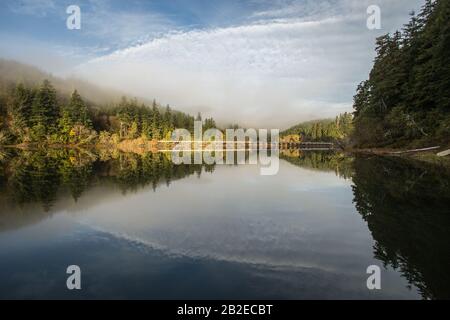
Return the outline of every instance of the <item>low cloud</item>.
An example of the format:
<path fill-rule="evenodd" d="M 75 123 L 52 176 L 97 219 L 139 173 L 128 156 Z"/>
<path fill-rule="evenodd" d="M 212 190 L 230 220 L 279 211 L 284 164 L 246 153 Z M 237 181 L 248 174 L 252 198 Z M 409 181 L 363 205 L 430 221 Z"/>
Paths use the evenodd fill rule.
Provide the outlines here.
<path fill-rule="evenodd" d="M 333 116 L 338 112 L 351 110 L 351 95 L 342 94 L 342 90 L 351 93 L 358 75 L 350 76 L 363 67 L 367 73 L 369 59 L 358 56 L 360 39 L 357 33 L 346 36 L 345 50 L 342 46 L 342 34 L 328 32 L 353 22 L 343 17 L 331 17 L 315 21 L 290 20 L 253 25 L 169 34 L 142 45 L 119 51 L 107 56 L 95 59 L 79 67 L 78 73 L 112 87 L 124 89 L 135 95 L 151 98 L 156 97 L 164 102 L 175 104 L 179 108 L 192 112 L 210 110 L 210 114 L 225 123 L 235 122 L 255 126 L 285 126 L 294 118 L 298 120 Z"/>
<path fill-rule="evenodd" d="M 294 17 L 296 11 L 303 7 L 298 2 L 280 9 L 275 6 L 264 12 L 255 12 L 253 21 L 236 26 L 184 31 L 170 31 L 141 45 L 130 47 L 89 61 L 76 68 L 76 74 L 105 85 L 127 91 L 134 95 L 151 99 L 156 98 L 163 103 L 169 103 L 179 109 L 193 113 L 199 111 L 216 118 L 223 124 L 238 122 L 244 125 L 258 127 L 285 127 L 300 121 L 335 116 L 338 112 L 351 111 L 352 99 L 357 84 L 366 78 L 372 64 L 374 39 L 381 34 L 398 28 L 407 21 L 411 5 L 402 0 L 403 6 L 396 4 L 390 5 L 381 0 L 385 13 L 383 22 L 384 30 L 371 31 L 366 28 L 366 3 L 350 0 L 336 1 L 334 6 L 329 0 L 315 6 L 309 0 L 303 8 L 307 11 L 302 16 Z"/>

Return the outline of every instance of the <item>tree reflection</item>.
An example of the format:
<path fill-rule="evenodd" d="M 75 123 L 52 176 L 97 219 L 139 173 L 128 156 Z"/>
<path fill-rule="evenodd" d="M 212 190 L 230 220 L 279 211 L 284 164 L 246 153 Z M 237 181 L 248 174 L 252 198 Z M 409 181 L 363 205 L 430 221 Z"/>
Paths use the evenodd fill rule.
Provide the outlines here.
<path fill-rule="evenodd" d="M 193 165 L 175 165 L 170 159 L 170 155 L 161 153 L 148 153 L 143 155 L 123 153 L 115 153 L 99 156 L 86 150 L 70 149 L 54 149 L 56 150 L 18 151 L 8 161 L 0 163 L 0 186 L 1 198 L 7 199 L 16 205 L 22 205 L 30 203 L 40 203 L 45 211 L 49 211 L 57 198 L 69 193 L 74 200 L 78 200 L 84 192 L 95 184 L 111 183 L 120 187 L 123 193 L 132 192 L 150 185 L 155 190 L 161 184 L 169 185 L 173 181 L 195 174 L 200 176 L 203 170 L 210 172 L 214 171 L 214 166 Z"/>
<path fill-rule="evenodd" d="M 312 151 L 290 150 L 282 150 L 281 155 L 280 153 L 281 158 L 292 164 L 303 168 L 324 171 L 334 171 L 339 178 L 350 179 L 353 171 L 352 164 L 353 158 L 341 152 L 327 151 Z"/>
<path fill-rule="evenodd" d="M 58 160 L 55 156 L 42 152 L 23 152 L 21 157 L 15 157 L 8 163 L 7 172 L 8 192 L 10 196 L 16 203 L 21 204 L 32 202 L 37 202 L 41 203 L 45 210 L 49 210 L 56 196 L 61 180 L 58 171 Z"/>
<path fill-rule="evenodd" d="M 448 169 L 418 163 L 395 158 L 363 157 L 357 157 L 354 163 L 355 172 L 353 178 L 354 184 L 353 188 L 355 205 L 362 217 L 366 221 L 376 243 L 374 247 L 374 256 L 385 264 L 400 270 L 410 284 L 416 286 L 424 299 L 450 299 L 450 277 L 449 273 L 450 263 L 450 174 Z"/>
<path fill-rule="evenodd" d="M 358 212 L 366 222 L 375 242 L 374 249 L 375 258 L 401 272 L 411 286 L 416 286 L 424 299 L 450 299 L 450 227 L 450 169 L 401 158 L 365 157 L 348 157 L 340 153 L 328 152 L 304 152 L 297 150 L 289 150 L 282 153 L 281 157 L 290 163 L 303 168 L 324 171 L 334 171 L 339 177 L 352 178 L 353 184 L 354 203 Z"/>

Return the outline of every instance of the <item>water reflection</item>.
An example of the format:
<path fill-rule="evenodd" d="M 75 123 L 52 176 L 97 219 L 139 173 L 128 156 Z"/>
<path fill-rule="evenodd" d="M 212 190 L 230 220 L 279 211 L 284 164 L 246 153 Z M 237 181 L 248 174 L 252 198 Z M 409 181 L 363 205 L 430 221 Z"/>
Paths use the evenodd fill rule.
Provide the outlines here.
<path fill-rule="evenodd" d="M 190 165 L 174 165 L 167 154 L 159 153 L 150 153 L 142 155 L 120 153 L 96 155 L 86 150 L 70 149 L 54 149 L 46 151 L 15 151 L 8 161 L 4 161 L 0 167 L 0 173 L 3 198 L 15 204 L 22 205 L 29 203 L 40 203 L 45 211 L 49 211 L 58 196 L 63 196 L 70 194 L 75 201 L 88 189 L 96 184 L 116 184 L 125 194 L 128 190 L 133 192 L 150 184 L 155 191 L 159 184 L 170 185 L 171 181 L 180 179 L 193 174 L 201 175 L 202 170 L 210 173 L 214 170 L 214 166 Z"/>
<path fill-rule="evenodd" d="M 235 298 L 259 298 L 258 292 L 266 291 L 268 298 L 414 298 L 417 289 L 423 298 L 449 298 L 450 279 L 446 272 L 449 267 L 449 173 L 442 169 L 399 159 L 355 157 L 329 151 L 320 152 L 284 151 L 281 156 L 284 161 L 277 176 L 263 177 L 256 166 L 173 165 L 169 154 L 151 153 L 141 155 L 107 151 L 67 150 L 42 151 L 8 151 L 0 160 L 0 231 L 10 230 L 9 236 L 20 235 L 24 226 L 53 229 L 45 232 L 47 238 L 58 233 L 61 227 L 52 225 L 58 219 L 44 219 L 67 213 L 76 224 L 75 233 L 83 233 L 83 245 L 78 244 L 79 259 L 99 268 L 107 260 L 81 256 L 98 245 L 101 252 L 123 258 L 131 254 L 124 244 L 152 249 L 144 255 L 133 256 L 134 265 L 126 266 L 136 271 L 126 277 L 142 277 L 154 283 L 163 281 L 136 266 L 156 263 L 157 258 L 164 267 L 174 271 L 173 278 L 193 273 L 174 266 L 190 263 L 198 269 L 229 273 L 230 281 L 239 276 L 246 281 L 258 275 L 258 285 L 249 283 L 244 296 L 234 295 L 224 283 L 219 283 L 216 276 L 206 279 L 214 291 L 205 290 L 205 296 L 198 296 L 188 288 L 176 298 L 208 297 Z M 382 292 L 369 292 L 365 287 L 365 268 L 380 261 L 386 266 Z M 150 288 L 140 288 L 146 295 L 140 295 L 130 287 L 127 297 L 171 297 L 167 292 L 149 293 Z M 0 242 L 0 256 L 14 259 Z M 111 277 L 124 276 L 123 269 L 109 270 Z M 17 263 L 2 267 L 16 269 L 23 261 L 18 256 Z M 42 254 L 50 259 L 56 254 L 48 248 Z M 90 237 L 109 239 L 100 245 Z M 64 295 L 64 292 L 54 292 L 43 297 Z M 64 237 L 65 244 L 75 245 Z M 103 290 L 103 297 L 111 296 Z M 225 263 L 230 269 L 222 269 Z"/>
<path fill-rule="evenodd" d="M 376 244 L 374 248 L 374 255 L 386 265 L 390 265 L 399 269 L 411 285 L 418 287 L 423 298 L 432 299 L 450 299 L 450 207 L 450 173 L 448 169 L 422 164 L 401 159 L 379 158 L 369 158 L 365 157 L 356 159 L 354 164 L 353 189 L 356 208 L 368 225 Z"/>
<path fill-rule="evenodd" d="M 350 179 L 353 173 L 353 157 L 340 152 L 336 152 L 331 150 L 327 151 L 319 151 L 321 152 L 313 151 L 289 150 L 283 150 L 281 154 L 281 158 L 299 167 L 323 171 L 334 171 L 339 178 Z"/>

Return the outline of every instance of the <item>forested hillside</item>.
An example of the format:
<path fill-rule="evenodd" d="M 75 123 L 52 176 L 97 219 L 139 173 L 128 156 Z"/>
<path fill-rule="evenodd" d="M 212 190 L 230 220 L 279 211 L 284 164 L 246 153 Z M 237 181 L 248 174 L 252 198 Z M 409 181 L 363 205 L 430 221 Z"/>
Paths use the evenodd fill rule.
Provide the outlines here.
<path fill-rule="evenodd" d="M 379 37 L 376 42 L 376 56 L 373 68 L 368 79 L 359 85 L 354 100 L 354 129 L 353 140 L 358 147 L 381 147 L 428 146 L 432 144 L 448 145 L 450 134 L 450 1 L 446 0 L 427 1 L 419 14 L 411 13 L 411 18 L 401 31 Z"/>
<path fill-rule="evenodd" d="M 86 81 L 72 77 L 64 78 L 57 77 L 49 73 L 43 71 L 36 67 L 11 60 L 0 59 L 0 92 L 4 93 L 10 91 L 16 84 L 20 83 L 27 87 L 37 87 L 45 80 L 49 80 L 52 84 L 57 92 L 61 95 L 69 97 L 75 88 L 87 103 L 101 105 L 107 104 L 119 100 L 125 93 L 116 90 L 100 87 Z M 146 101 L 141 98 L 142 102 L 151 103 L 151 101 Z"/>
<path fill-rule="evenodd" d="M 303 140 L 310 141 L 334 141 L 346 139 L 350 134 L 352 130 L 352 115 L 348 113 L 345 113 L 338 116 L 334 119 L 327 119 L 304 122 L 298 124 L 282 132 L 280 136 L 295 135 L 299 135 L 303 137 Z"/>
<path fill-rule="evenodd" d="M 194 125 L 194 120 L 202 120 L 200 114 L 195 118 L 190 115 L 179 112 L 172 111 L 168 105 L 163 107 L 154 101 L 150 106 L 133 99 L 122 98 L 119 102 L 100 105 L 85 102 L 76 89 L 69 97 L 57 91 L 48 80 L 44 80 L 39 86 L 26 86 L 21 83 L 14 86 L 9 85 L 0 90 L 0 144 L 73 144 L 116 143 L 124 139 L 131 139 L 142 138 L 152 140 L 159 140 L 169 138 L 172 131 L 176 128 L 184 128 L 192 130 Z M 215 122 L 212 118 L 204 120 L 204 130 L 215 126 Z"/>

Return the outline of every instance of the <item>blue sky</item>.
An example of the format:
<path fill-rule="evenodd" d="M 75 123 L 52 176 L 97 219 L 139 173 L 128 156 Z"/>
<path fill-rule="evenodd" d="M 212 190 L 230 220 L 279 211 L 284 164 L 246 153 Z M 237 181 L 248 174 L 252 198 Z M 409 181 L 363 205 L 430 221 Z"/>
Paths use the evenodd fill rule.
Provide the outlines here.
<path fill-rule="evenodd" d="M 61 76 L 76 76 L 104 86 L 120 89 L 133 95 L 157 100 L 189 112 L 202 111 L 205 115 L 217 117 L 221 123 L 236 122 L 253 126 L 285 127 L 299 121 L 333 116 L 340 112 L 350 111 L 356 85 L 367 77 L 374 56 L 373 52 L 375 37 L 398 29 L 407 22 L 409 11 L 421 8 L 422 0 L 233 0 L 5 0 L 0 2 L 0 56 L 29 63 Z M 81 30 L 67 30 L 66 25 L 66 7 L 75 4 L 81 7 Z M 382 30 L 370 30 L 366 28 L 367 6 L 375 4 L 381 8 Z"/>
<path fill-rule="evenodd" d="M 212 0 L 92 0 L 6 0 L 0 2 L 0 34 L 3 38 L 16 37 L 21 40 L 25 40 L 57 47 L 65 47 L 70 53 L 70 49 L 83 48 L 87 56 L 107 53 L 153 39 L 169 32 L 224 27 L 252 21 L 251 14 L 263 10 L 268 6 L 264 1 Z M 67 18 L 66 7 L 74 4 L 81 7 L 83 28 L 77 31 L 69 30 L 64 26 Z"/>

